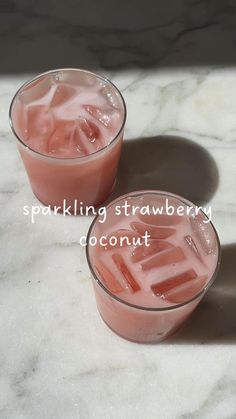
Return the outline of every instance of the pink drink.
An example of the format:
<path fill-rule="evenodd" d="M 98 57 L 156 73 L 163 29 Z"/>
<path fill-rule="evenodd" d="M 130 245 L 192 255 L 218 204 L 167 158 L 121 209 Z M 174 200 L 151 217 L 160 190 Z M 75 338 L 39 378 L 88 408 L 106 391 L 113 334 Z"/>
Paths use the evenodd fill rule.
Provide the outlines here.
<path fill-rule="evenodd" d="M 99 312 L 111 329 L 121 336 L 137 342 L 156 342 L 164 339 L 175 331 L 190 314 L 198 304 L 215 277 L 219 261 L 219 242 L 215 229 L 206 216 L 202 211 L 196 214 L 194 205 L 184 199 L 168 193 L 151 191 L 147 192 L 143 191 L 124 196 L 111 203 L 107 208 L 107 216 L 105 222 L 101 223 L 98 216 L 91 227 L 88 236 L 87 255 L 89 264 L 95 279 L 93 283 Z M 125 209 L 121 207 L 126 201 L 130 206 L 129 215 L 125 214 Z M 171 216 L 166 212 L 166 203 L 173 208 L 174 212 Z M 162 214 L 154 215 L 155 208 L 163 209 Z M 98 238 L 96 246 L 91 245 L 94 241 L 93 237 Z M 120 215 L 116 215 L 117 207 L 120 207 Z M 192 210 L 188 214 L 186 208 L 192 206 Z M 183 208 L 182 213 L 177 211 L 179 207 Z M 148 205 L 150 211 L 147 215 L 146 209 Z"/>
<path fill-rule="evenodd" d="M 69 69 L 63 69 L 48 72 L 41 75 L 22 86 L 13 99 L 10 111 L 11 122 L 13 130 L 18 139 L 18 147 L 28 174 L 33 191 L 40 201 L 47 205 L 62 207 L 64 200 L 74 208 L 75 199 L 85 205 L 98 205 L 105 200 L 111 191 L 115 181 L 122 142 L 124 125 L 126 113 L 124 101 L 116 87 L 107 80 L 97 75 L 83 70 Z"/>

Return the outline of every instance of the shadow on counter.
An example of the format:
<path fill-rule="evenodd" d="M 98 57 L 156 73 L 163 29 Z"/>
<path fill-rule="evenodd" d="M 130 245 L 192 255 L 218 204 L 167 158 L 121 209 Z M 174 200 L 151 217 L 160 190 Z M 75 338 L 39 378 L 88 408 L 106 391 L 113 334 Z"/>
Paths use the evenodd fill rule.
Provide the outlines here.
<path fill-rule="evenodd" d="M 235 344 L 236 340 L 236 280 L 235 276 L 236 266 L 236 243 L 222 246 L 222 257 L 220 270 L 214 283 L 200 304 L 180 330 L 172 337 L 167 340 L 166 343 L 179 344 Z"/>
<path fill-rule="evenodd" d="M 210 200 L 217 189 L 219 180 L 219 175 L 217 166 L 214 160 L 208 151 L 196 143 L 186 138 L 174 136 L 160 136 L 124 141 L 116 186 L 109 200 L 113 200 L 119 196 L 132 191 L 147 189 L 157 189 L 174 193 L 180 195 L 198 205 L 202 205 Z"/>

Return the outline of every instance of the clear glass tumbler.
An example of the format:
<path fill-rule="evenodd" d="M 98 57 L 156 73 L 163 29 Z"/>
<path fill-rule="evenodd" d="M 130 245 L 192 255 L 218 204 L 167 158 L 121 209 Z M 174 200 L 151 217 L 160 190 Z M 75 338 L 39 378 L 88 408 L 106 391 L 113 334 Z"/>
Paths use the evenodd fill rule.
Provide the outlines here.
<path fill-rule="evenodd" d="M 86 250 L 88 263 L 93 277 L 93 284 L 99 313 L 106 324 L 115 332 L 122 337 L 137 342 L 158 342 L 173 334 L 197 306 L 215 279 L 220 260 L 220 245 L 217 233 L 209 219 L 201 209 L 185 199 L 170 193 L 158 191 L 138 191 L 120 197 L 112 202 L 107 206 L 106 217 L 97 215 L 92 224 L 88 233 Z M 162 213 L 156 212 L 155 208 L 163 209 Z"/>
<path fill-rule="evenodd" d="M 82 206 L 98 206 L 107 198 L 113 187 L 116 177 L 121 148 L 126 117 L 126 108 L 124 100 L 118 89 L 107 79 L 91 72 L 79 69 L 58 69 L 41 74 L 23 85 L 17 92 L 12 101 L 9 114 L 11 127 L 17 139 L 17 145 L 27 172 L 32 189 L 35 195 L 43 204 L 53 206 L 62 207 L 64 202 L 72 207 L 72 213 L 76 202 L 82 202 Z"/>

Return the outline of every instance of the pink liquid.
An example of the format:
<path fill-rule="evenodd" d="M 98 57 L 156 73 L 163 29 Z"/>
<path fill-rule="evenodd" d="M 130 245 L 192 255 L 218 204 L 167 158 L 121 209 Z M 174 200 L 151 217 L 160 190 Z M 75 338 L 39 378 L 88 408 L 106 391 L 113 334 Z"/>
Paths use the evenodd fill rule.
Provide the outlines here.
<path fill-rule="evenodd" d="M 110 192 L 115 180 L 123 135 L 124 107 L 120 94 L 108 81 L 88 72 L 77 70 L 60 70 L 47 73 L 22 87 L 13 101 L 11 114 L 14 130 L 21 141 L 18 144 L 34 193 L 43 203 L 60 206 L 65 199 L 68 205 L 73 205 L 75 200 L 82 202 L 86 205 L 97 205 L 105 199 Z"/>
<path fill-rule="evenodd" d="M 160 208 L 166 203 L 164 196 L 153 193 L 128 197 L 129 204 L 138 208 L 136 214 L 127 216 L 123 214 L 119 216 L 115 215 L 115 206 L 111 205 L 108 209 L 105 223 L 96 222 L 90 234 L 98 237 L 105 236 L 109 243 L 104 246 L 99 245 L 89 247 L 89 259 L 95 274 L 109 293 L 106 293 L 98 282 L 94 282 L 99 311 L 107 324 L 120 335 L 129 339 L 137 341 L 155 341 L 162 340 L 173 332 L 193 310 L 202 298 L 203 294 L 194 299 L 207 285 L 213 276 L 218 262 L 218 243 L 214 229 L 210 223 L 204 223 L 207 219 L 203 213 L 177 216 L 177 208 L 184 203 L 170 195 L 167 200 L 175 209 L 175 215 L 143 215 L 139 212 L 144 206 L 149 205 Z M 140 245 L 135 245 L 131 242 L 133 237 L 143 237 L 146 231 L 150 236 L 146 242 L 143 238 Z M 130 245 L 121 245 L 121 237 L 129 237 Z M 122 244 L 128 244 L 127 240 L 123 240 Z M 110 294 L 117 297 L 120 301 L 113 298 Z M 111 245 L 110 238 L 115 245 Z M 133 305 L 132 307 L 124 303 Z"/>

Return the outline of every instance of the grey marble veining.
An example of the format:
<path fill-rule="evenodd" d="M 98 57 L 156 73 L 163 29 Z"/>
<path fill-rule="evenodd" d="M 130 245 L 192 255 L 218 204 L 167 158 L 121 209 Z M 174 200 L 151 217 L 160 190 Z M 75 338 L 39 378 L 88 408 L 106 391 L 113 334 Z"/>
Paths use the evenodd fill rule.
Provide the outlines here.
<path fill-rule="evenodd" d="M 0 187 L 1 220 L 0 229 L 1 278 L 0 283 L 0 419 L 121 419 L 144 419 L 227 419 L 236 417 L 236 276 L 236 134 L 236 62 L 235 5 L 233 1 L 120 2 L 102 1 L 95 7 L 92 1 L 43 2 L 15 1 L 1 3 L 0 46 L 2 60 L 0 71 L 0 145 L 1 166 Z M 112 333 L 99 318 L 97 311 L 84 251 L 78 244 L 78 236 L 85 234 L 93 218 L 38 216 L 34 225 L 23 214 L 23 205 L 38 205 L 37 199 L 32 194 L 8 124 L 8 108 L 12 97 L 18 87 L 36 72 L 53 67 L 71 65 L 91 68 L 109 76 L 122 91 L 128 107 L 128 116 L 117 187 L 112 196 L 143 187 L 161 188 L 179 193 L 199 204 L 204 203 L 212 206 L 214 221 L 222 242 L 222 266 L 215 283 L 202 303 L 182 330 L 167 342 L 159 345 L 139 345 L 124 341 Z"/>
<path fill-rule="evenodd" d="M 236 8 L 234 1 L 230 0 L 174 0 L 130 0 L 126 2 L 118 0 L 104 0 L 95 5 L 94 0 L 69 0 L 65 2 L 61 0 L 49 0 L 45 2 L 33 2 L 29 0 L 7 0 L 0 5 L 0 16 L 1 54 L 5 58 L 1 64 L 1 71 L 8 73 L 37 71 L 54 67 L 67 66 L 79 66 L 92 68 L 121 69 L 128 68 L 173 67 L 184 65 L 215 65 L 234 64 L 236 60 L 235 55 L 235 48 L 236 36 L 235 32 Z"/>

